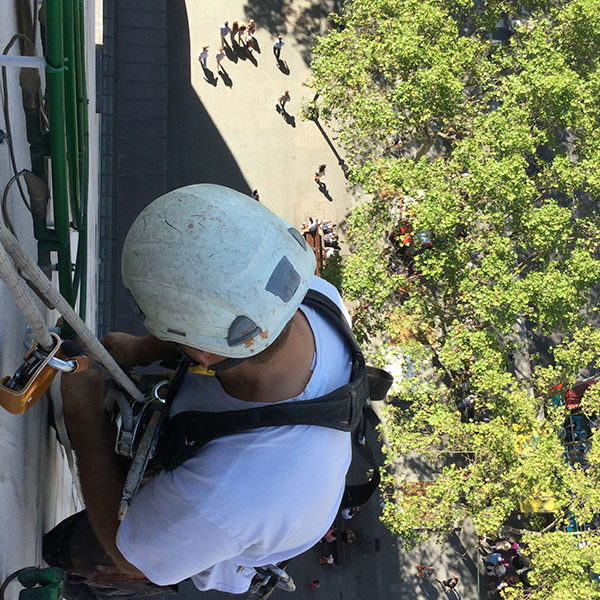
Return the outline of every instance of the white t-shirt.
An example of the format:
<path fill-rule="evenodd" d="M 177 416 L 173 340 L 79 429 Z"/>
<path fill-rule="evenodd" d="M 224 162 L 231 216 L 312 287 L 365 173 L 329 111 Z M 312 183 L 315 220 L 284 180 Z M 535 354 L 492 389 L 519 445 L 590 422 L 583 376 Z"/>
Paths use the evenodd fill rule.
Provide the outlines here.
<path fill-rule="evenodd" d="M 231 593 L 246 592 L 255 572 L 252 567 L 275 563 L 300 554 L 315 544 L 327 531 L 335 518 L 344 490 L 346 473 L 351 460 L 351 439 L 348 433 L 324 427 L 297 425 L 262 428 L 213 440 L 173 471 L 163 471 L 144 486 L 136 495 L 118 531 L 117 545 L 124 557 L 158 585 L 170 585 L 190 577 L 200 590 L 216 589 Z M 302 306 L 313 332 L 316 348 L 312 377 L 301 395 L 283 402 L 308 400 L 325 394 L 350 381 L 351 352 L 337 330 L 312 309 Z M 189 410 L 219 411 L 244 409 L 266 405 L 236 399 L 225 392 L 216 377 L 187 374 L 175 401 L 170 415 Z M 326 294 L 347 314 L 337 290 L 325 281 L 315 277 L 310 287 Z"/>

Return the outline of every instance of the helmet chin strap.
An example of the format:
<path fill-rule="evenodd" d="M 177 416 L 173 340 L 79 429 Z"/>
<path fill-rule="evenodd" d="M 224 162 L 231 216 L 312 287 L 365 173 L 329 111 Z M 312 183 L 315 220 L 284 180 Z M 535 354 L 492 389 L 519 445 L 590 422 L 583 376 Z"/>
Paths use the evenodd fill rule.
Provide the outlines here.
<path fill-rule="evenodd" d="M 236 366 L 240 364 L 250 357 L 244 358 L 227 358 L 214 364 L 207 368 L 215 372 L 218 372 L 226 370 Z"/>
<path fill-rule="evenodd" d="M 223 371 L 234 367 L 240 364 L 250 357 L 246 357 L 244 358 L 226 358 L 210 366 L 206 367 L 207 370 L 215 372 Z M 190 361 L 190 366 L 198 366 L 200 363 L 189 355 L 183 346 L 179 343 L 175 343 L 176 347 L 181 354 Z"/>

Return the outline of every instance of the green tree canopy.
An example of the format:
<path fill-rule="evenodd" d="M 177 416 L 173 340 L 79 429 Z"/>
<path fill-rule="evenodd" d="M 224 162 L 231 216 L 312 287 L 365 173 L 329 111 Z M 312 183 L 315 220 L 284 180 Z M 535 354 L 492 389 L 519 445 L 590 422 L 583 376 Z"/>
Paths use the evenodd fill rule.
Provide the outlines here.
<path fill-rule="evenodd" d="M 331 16 L 335 28 L 315 46 L 311 85 L 318 94 L 310 112 L 336 129 L 346 154 L 351 181 L 361 184 L 373 199 L 355 210 L 346 223 L 352 254 L 342 264 L 345 297 L 358 301 L 354 325 L 361 336 L 383 334 L 389 345 L 381 351 L 383 362 L 395 354 L 403 368 L 415 375 L 397 382 L 397 406 L 388 406 L 385 430 L 390 468 L 399 454 L 414 450 L 440 467 L 437 478 L 425 486 L 399 482 L 390 469 L 384 519 L 395 533 L 415 542 L 432 531 L 448 532 L 467 515 L 473 518 L 480 533 L 492 535 L 523 502 L 535 495 L 552 494 L 558 529 L 572 516 L 587 524 L 600 509 L 600 454 L 595 446 L 588 453 L 588 468 L 568 466 L 559 435 L 565 412 L 543 399 L 551 385 L 575 383 L 583 369 L 599 369 L 600 335 L 597 326 L 597 284 L 600 273 L 600 214 L 598 210 L 600 149 L 600 0 L 538 2 L 446 2 L 442 0 L 356 0 L 345 3 L 342 15 Z M 596 393 L 586 401 L 589 415 L 598 412 Z M 470 415 L 457 409 L 468 396 L 473 405 Z M 419 240 L 433 239 L 430 250 Z"/>

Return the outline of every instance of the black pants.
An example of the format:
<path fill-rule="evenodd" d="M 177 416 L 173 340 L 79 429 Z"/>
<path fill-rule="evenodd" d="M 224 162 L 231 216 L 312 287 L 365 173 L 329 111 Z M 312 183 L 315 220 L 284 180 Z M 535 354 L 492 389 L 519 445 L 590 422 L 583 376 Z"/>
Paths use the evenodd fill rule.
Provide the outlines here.
<path fill-rule="evenodd" d="M 64 520 L 43 537 L 43 558 L 50 566 L 62 568 L 67 574 L 63 596 L 68 600 L 100 600 L 107 597 L 130 596 L 145 597 L 176 592 L 178 587 L 167 587 L 159 586 L 146 579 L 134 579 L 118 570 L 110 557 L 104 550 L 90 524 L 86 511 L 81 511 Z"/>

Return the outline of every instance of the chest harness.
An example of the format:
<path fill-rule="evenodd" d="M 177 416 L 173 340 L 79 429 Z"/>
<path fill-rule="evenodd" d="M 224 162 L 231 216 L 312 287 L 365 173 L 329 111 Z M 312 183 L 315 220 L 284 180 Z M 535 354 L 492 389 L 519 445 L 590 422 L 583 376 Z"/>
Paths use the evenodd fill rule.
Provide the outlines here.
<path fill-rule="evenodd" d="M 305 401 L 277 403 L 243 410 L 218 412 L 196 411 L 181 412 L 169 419 L 168 414 L 173 401 L 192 362 L 187 356 L 181 360 L 168 388 L 165 400 L 159 399 L 159 394 L 155 391 L 155 400 L 149 403 L 144 425 L 124 445 L 128 450 L 119 449 L 119 440 L 124 441 L 121 434 L 117 441 L 117 452 L 133 459 L 126 480 L 118 518 L 123 518 L 131 499 L 137 490 L 150 459 L 152 466 L 173 470 L 192 456 L 208 442 L 223 436 L 246 432 L 261 427 L 293 425 L 314 425 L 349 432 L 352 436 L 353 449 L 359 453 L 371 469 L 370 478 L 364 483 L 345 486 L 340 509 L 363 505 L 378 487 L 380 480 L 379 467 L 367 439 L 368 426 L 375 427 L 379 420 L 370 402 L 384 399 L 393 381 L 392 375 L 383 370 L 366 365 L 363 355 L 340 308 L 326 296 L 314 290 L 309 290 L 301 304 L 315 310 L 339 332 L 350 348 L 352 364 L 350 382 L 320 397 Z M 276 586 L 293 592 L 294 584 L 285 571 L 285 563 L 256 568 L 258 574 L 251 588 L 248 600 L 268 598 Z"/>
<path fill-rule="evenodd" d="M 368 443 L 366 433 L 368 424 L 374 426 L 380 421 L 370 405 L 370 400 L 383 400 L 392 382 L 392 377 L 386 371 L 366 366 L 363 355 L 342 312 L 334 302 L 320 292 L 309 290 L 303 301 L 304 305 L 315 310 L 329 322 L 339 332 L 350 347 L 352 362 L 350 382 L 320 397 L 304 401 L 279 403 L 242 410 L 220 412 L 186 411 L 176 415 L 165 423 L 159 441 L 156 459 L 162 467 L 172 470 L 189 458 L 208 442 L 219 437 L 244 432 L 261 427 L 289 425 L 317 425 L 352 433 L 353 444 L 372 470 L 372 475 L 366 483 L 346 486 L 341 505 L 341 509 L 364 504 L 376 489 L 380 481 L 380 473 L 372 450 Z M 177 372 L 168 395 L 174 397 L 183 379 Z M 188 365 L 184 364 L 179 367 L 187 369 Z"/>

